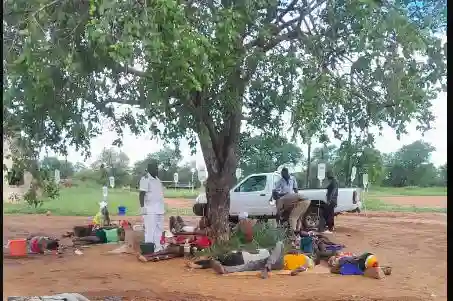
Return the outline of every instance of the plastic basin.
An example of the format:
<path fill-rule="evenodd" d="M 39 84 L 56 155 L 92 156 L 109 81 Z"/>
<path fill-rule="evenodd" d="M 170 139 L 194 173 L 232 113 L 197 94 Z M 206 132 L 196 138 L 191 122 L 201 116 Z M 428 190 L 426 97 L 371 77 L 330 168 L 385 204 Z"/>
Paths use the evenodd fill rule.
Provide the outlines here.
<path fill-rule="evenodd" d="M 9 240 L 8 244 L 9 248 L 10 255 L 13 256 L 26 256 L 27 254 L 27 240 L 25 239 L 17 239 L 13 240 Z"/>

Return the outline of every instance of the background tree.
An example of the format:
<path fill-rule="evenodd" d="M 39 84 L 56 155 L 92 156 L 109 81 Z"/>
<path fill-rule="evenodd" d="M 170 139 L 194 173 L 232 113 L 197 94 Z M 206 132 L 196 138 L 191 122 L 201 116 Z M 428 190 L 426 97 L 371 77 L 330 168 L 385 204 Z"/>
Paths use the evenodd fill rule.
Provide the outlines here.
<path fill-rule="evenodd" d="M 401 187 L 404 186 L 431 186 L 439 183 L 439 176 L 438 172 L 433 164 L 429 162 L 430 155 L 436 149 L 428 143 L 419 140 L 407 145 L 405 145 L 392 156 L 386 168 L 387 174 L 384 183 L 385 185 Z"/>
<path fill-rule="evenodd" d="M 279 132 L 282 124 L 281 114 L 293 106 L 295 129 L 319 115 L 323 129 L 333 120 L 347 117 L 343 107 L 353 100 L 357 116 L 353 123 L 363 129 L 387 123 L 401 133 L 409 120 L 416 119 L 422 128 L 428 128 L 432 119 L 430 100 L 436 97 L 440 82 L 445 83 L 446 69 L 445 60 L 446 48 L 435 34 L 446 27 L 446 1 L 423 1 L 419 11 L 420 1 L 330 1 L 324 0 L 302 1 L 195 1 L 184 2 L 169 0 L 137 1 L 71 1 L 5 0 L 4 5 L 4 128 L 21 129 L 23 137 L 38 147 L 44 144 L 64 153 L 70 144 L 88 148 L 90 139 L 102 132 L 101 117 L 108 118 L 120 136 L 127 125 L 135 133 L 150 131 L 170 141 L 186 136 L 193 147 L 198 136 L 209 176 L 207 182 L 208 213 L 216 236 L 221 240 L 228 238 L 229 189 L 233 182 L 237 161 L 236 153 L 242 120 L 246 117 L 249 128 L 256 127 L 265 132 Z M 345 78 L 341 68 L 352 61 L 350 76 Z M 119 109 L 113 104 L 126 104 L 142 110 Z M 426 61 L 416 59 L 421 56 L 428 56 Z"/>
<path fill-rule="evenodd" d="M 297 146 L 291 143 L 289 143 L 287 139 L 277 135 L 260 135 L 254 136 L 246 133 L 241 135 L 237 154 L 238 158 L 238 167 L 242 169 L 244 177 L 252 173 L 263 172 L 271 172 L 276 171 L 279 166 L 286 163 L 295 164 L 299 164 L 303 159 L 303 155 L 301 149 Z"/>
<path fill-rule="evenodd" d="M 133 167 L 132 173 L 133 181 L 132 179 L 133 186 L 137 186 L 140 179 L 146 172 L 147 167 L 148 163 L 152 160 L 156 160 L 159 164 L 159 178 L 163 181 L 173 181 L 173 177 L 174 173 L 178 171 L 178 165 L 182 158 L 179 150 L 174 149 L 169 147 L 164 147 L 164 148 L 152 154 L 148 154 L 144 160 L 138 161 L 134 164 L 134 169 Z"/>
<path fill-rule="evenodd" d="M 127 185 L 131 182 L 130 178 L 129 169 L 129 158 L 124 152 L 116 150 L 112 148 L 104 148 L 96 160 L 91 166 L 92 170 L 99 174 L 99 180 L 102 185 L 108 185 L 108 178 L 112 175 L 115 179 L 115 186 Z"/>
<path fill-rule="evenodd" d="M 41 162 L 41 167 L 51 172 L 53 178 L 54 172 L 56 169 L 60 170 L 60 177 L 61 179 L 65 179 L 69 178 L 73 176 L 75 171 L 74 165 L 70 162 L 66 160 L 61 160 L 56 157 L 45 157 Z"/>
<path fill-rule="evenodd" d="M 440 183 L 445 186 L 447 185 L 447 163 L 443 164 L 445 165 L 440 166 L 439 171 Z"/>

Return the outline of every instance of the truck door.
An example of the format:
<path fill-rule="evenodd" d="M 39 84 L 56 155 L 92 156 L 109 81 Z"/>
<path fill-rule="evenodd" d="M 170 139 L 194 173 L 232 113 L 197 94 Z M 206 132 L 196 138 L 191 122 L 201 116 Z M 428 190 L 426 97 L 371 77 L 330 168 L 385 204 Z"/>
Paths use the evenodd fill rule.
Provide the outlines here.
<path fill-rule="evenodd" d="M 261 201 L 267 198 L 268 193 L 266 193 L 267 177 L 266 175 L 252 175 L 235 188 L 231 196 L 231 206 L 230 215 L 237 215 L 242 212 L 247 212 L 250 216 L 259 215 L 260 213 L 256 211 L 262 211 L 262 208 L 258 208 L 258 204 L 265 203 Z"/>

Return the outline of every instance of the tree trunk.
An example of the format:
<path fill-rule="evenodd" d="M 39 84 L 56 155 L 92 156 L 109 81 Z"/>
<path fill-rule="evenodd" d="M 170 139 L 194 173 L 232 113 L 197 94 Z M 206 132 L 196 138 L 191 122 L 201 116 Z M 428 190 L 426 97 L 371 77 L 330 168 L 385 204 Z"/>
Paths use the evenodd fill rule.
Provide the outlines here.
<path fill-rule="evenodd" d="M 218 149 L 222 149 L 222 152 L 215 152 L 211 141 L 200 135 L 200 143 L 208 175 L 206 182 L 207 211 L 207 215 L 211 225 L 211 236 L 218 241 L 225 241 L 229 240 L 229 218 L 230 198 L 229 191 L 234 183 L 235 172 L 237 163 L 237 159 L 235 153 L 236 147 L 235 143 L 231 143 L 228 147 L 223 144 L 215 145 Z"/>
<path fill-rule="evenodd" d="M 229 240 L 229 219 L 230 197 L 229 193 L 230 187 L 229 183 L 232 176 L 224 173 L 220 174 L 209 174 L 206 184 L 206 194 L 208 203 L 208 207 L 207 211 L 211 226 L 212 235 L 216 240 L 225 241 Z"/>

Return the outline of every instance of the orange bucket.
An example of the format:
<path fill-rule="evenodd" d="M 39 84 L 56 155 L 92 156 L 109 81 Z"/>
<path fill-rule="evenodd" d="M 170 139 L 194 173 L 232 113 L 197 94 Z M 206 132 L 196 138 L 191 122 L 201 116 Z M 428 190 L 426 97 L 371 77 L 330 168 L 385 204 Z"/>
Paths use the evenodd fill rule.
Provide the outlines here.
<path fill-rule="evenodd" d="M 8 244 L 9 248 L 10 255 L 13 256 L 26 256 L 27 254 L 27 240 L 25 239 L 17 239 L 13 240 L 9 240 Z"/>

